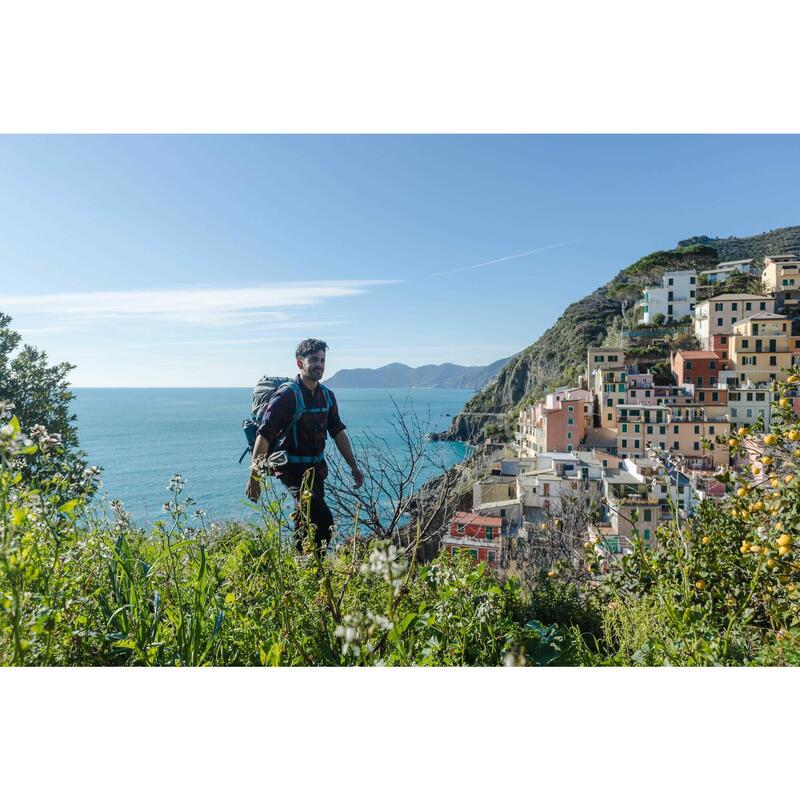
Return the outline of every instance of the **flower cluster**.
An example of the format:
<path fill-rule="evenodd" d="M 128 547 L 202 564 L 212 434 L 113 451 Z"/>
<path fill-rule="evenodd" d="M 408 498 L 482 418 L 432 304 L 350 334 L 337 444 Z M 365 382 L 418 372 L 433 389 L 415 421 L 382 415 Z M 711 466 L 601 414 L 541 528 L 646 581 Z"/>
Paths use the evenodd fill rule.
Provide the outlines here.
<path fill-rule="evenodd" d="M 364 623 L 364 617 L 360 614 L 349 614 L 344 616 L 343 620 L 343 624 L 338 625 L 334 631 L 334 637 L 342 639 L 342 652 L 345 656 L 350 651 L 356 656 L 360 655 L 361 651 L 361 642 L 363 638 L 363 632 L 362 627 Z"/>
<path fill-rule="evenodd" d="M 181 493 L 185 486 L 186 482 L 180 474 L 174 474 L 170 479 L 169 483 L 167 487 L 168 491 L 173 492 L 177 494 Z"/>
<path fill-rule="evenodd" d="M 62 434 L 54 433 L 49 433 L 45 427 L 39 423 L 31 427 L 30 431 L 30 435 L 39 446 L 42 452 L 46 452 L 52 448 L 60 445 L 62 441 Z"/>
<path fill-rule="evenodd" d="M 401 579 L 408 569 L 408 563 L 404 556 L 404 550 L 384 540 L 378 542 L 370 554 L 368 562 L 362 566 L 362 572 L 370 572 L 378 576 L 391 585 L 397 594 L 402 583 Z"/>

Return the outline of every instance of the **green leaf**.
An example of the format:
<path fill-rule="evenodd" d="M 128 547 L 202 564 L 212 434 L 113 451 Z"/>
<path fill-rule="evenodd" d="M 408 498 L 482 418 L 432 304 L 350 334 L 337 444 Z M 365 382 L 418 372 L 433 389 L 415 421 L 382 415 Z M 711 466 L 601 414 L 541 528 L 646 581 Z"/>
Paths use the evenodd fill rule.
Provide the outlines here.
<path fill-rule="evenodd" d="M 28 512 L 26 508 L 13 508 L 11 514 L 11 520 L 12 526 L 16 527 L 22 523 L 26 519 Z"/>
<path fill-rule="evenodd" d="M 73 499 L 64 503 L 58 507 L 58 511 L 67 514 L 71 512 L 78 504 L 78 499 Z"/>
<path fill-rule="evenodd" d="M 15 433 L 19 434 L 21 430 L 21 427 L 18 419 L 16 415 L 11 417 L 9 423 L 14 431 Z"/>
<path fill-rule="evenodd" d="M 417 614 L 414 612 L 409 612 L 403 619 L 402 621 L 395 626 L 395 631 L 397 629 L 398 635 L 402 635 L 411 623 L 417 618 Z"/>
<path fill-rule="evenodd" d="M 136 649 L 136 643 L 132 640 L 128 639 L 126 640 L 122 640 L 115 643 L 114 647 L 126 649 L 132 649 L 130 650 Z"/>
<path fill-rule="evenodd" d="M 229 593 L 225 595 L 224 601 L 226 605 L 232 605 L 234 604 L 236 599 L 235 594 L 231 593 Z"/>

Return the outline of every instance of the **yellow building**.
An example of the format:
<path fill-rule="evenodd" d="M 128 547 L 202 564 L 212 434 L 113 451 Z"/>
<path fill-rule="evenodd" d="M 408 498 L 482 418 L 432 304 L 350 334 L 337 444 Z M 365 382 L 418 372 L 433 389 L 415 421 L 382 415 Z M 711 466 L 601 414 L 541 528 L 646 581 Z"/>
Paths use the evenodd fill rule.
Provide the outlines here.
<path fill-rule="evenodd" d="M 795 356 L 800 352 L 800 339 L 796 340 L 791 337 L 791 322 L 786 316 L 764 312 L 752 316 L 742 320 L 733 327 L 733 332 L 729 339 L 729 370 L 735 373 L 735 382 L 740 386 L 765 384 L 780 378 L 781 374 L 793 365 Z"/>
<path fill-rule="evenodd" d="M 762 278 L 762 282 L 767 293 L 774 294 L 776 303 L 776 310 L 780 311 L 793 309 L 800 304 L 800 258 L 794 254 L 777 255 L 765 257 Z"/>
<path fill-rule="evenodd" d="M 587 386 L 594 391 L 597 417 L 601 427 L 607 429 L 616 428 L 616 407 L 625 403 L 627 391 L 624 350 L 620 348 L 590 347 L 587 352 Z"/>

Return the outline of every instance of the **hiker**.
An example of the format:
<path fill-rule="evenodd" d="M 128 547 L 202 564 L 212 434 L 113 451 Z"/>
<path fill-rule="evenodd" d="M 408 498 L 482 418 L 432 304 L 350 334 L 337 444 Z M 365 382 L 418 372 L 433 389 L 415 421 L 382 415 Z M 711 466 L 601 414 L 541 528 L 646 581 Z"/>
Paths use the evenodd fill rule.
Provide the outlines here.
<path fill-rule="evenodd" d="M 287 463 L 272 470 L 291 493 L 296 503 L 295 516 L 296 545 L 302 553 L 307 521 L 303 518 L 308 502 L 300 498 L 304 483 L 310 493 L 310 522 L 315 528 L 315 543 L 323 554 L 332 536 L 333 516 L 324 499 L 324 483 L 328 470 L 323 454 L 327 433 L 331 436 L 351 470 L 356 490 L 363 484 L 363 475 L 358 467 L 333 393 L 320 383 L 325 367 L 327 344 L 320 339 L 305 339 L 296 347 L 296 363 L 300 372 L 294 381 L 282 385 L 270 399 L 262 418 L 253 450 L 253 462 L 246 492 L 249 499 L 255 501 L 259 498 L 261 489 L 254 464 L 259 456 L 268 456 L 278 450 L 286 451 Z M 298 399 L 301 400 L 303 412 L 297 417 Z"/>

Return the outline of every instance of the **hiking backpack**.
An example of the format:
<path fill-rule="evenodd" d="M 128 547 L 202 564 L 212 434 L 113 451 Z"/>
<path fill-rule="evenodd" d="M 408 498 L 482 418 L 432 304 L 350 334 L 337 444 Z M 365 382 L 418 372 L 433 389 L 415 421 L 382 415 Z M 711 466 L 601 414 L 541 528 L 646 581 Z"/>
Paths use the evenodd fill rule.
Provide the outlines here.
<path fill-rule="evenodd" d="M 240 464 L 248 452 L 253 452 L 258 430 L 263 422 L 263 415 L 271 399 L 277 390 L 283 386 L 289 386 L 295 397 L 295 411 L 289 424 L 276 442 L 276 450 L 283 447 L 291 434 L 297 447 L 297 422 L 304 413 L 328 413 L 333 404 L 330 393 L 324 385 L 320 384 L 326 402 L 324 408 L 306 408 L 301 390 L 296 381 L 286 378 L 272 378 L 264 375 L 253 389 L 251 418 L 242 421 L 242 425 L 247 441 L 247 445 L 239 460 Z M 323 461 L 323 456 L 299 456 L 287 454 L 287 462 L 315 464 Z"/>

